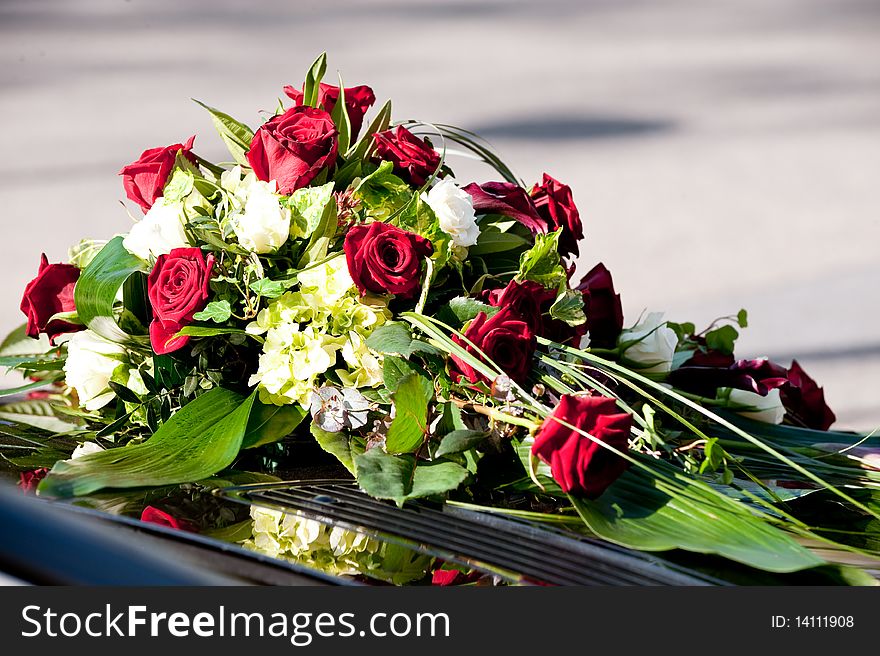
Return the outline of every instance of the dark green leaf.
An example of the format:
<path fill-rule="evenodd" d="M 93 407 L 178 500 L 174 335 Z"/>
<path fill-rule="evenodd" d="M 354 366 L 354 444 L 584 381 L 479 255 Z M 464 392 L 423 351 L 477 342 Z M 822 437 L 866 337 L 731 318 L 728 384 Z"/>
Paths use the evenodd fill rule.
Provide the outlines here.
<path fill-rule="evenodd" d="M 74 294 L 75 302 L 80 320 L 91 329 L 106 338 L 121 342 L 129 337 L 115 322 L 113 309 L 119 289 L 132 274 L 143 269 L 145 265 L 141 260 L 128 252 L 122 245 L 123 239 L 120 235 L 108 242 L 82 272 L 76 284 Z"/>
<path fill-rule="evenodd" d="M 351 131 L 351 124 L 346 105 L 344 84 L 341 75 L 339 75 L 339 95 L 335 105 L 331 114 L 332 119 L 337 128 L 338 135 L 337 138 L 339 153 L 346 153 L 350 145 Z"/>
<path fill-rule="evenodd" d="M 379 327 L 367 338 L 366 343 L 369 348 L 381 354 L 397 355 L 408 359 L 411 352 L 412 338 L 410 331 L 405 324 L 397 322 L 389 322 Z"/>
<path fill-rule="evenodd" d="M 228 466 L 239 452 L 247 427 L 255 395 L 246 398 L 234 392 L 221 388 L 214 388 L 190 402 L 160 426 L 159 430 L 144 443 L 112 449 L 73 460 L 58 462 L 39 488 L 41 494 L 64 497 L 81 496 L 107 487 L 124 488 L 165 485 L 199 480 L 212 475 Z"/>
<path fill-rule="evenodd" d="M 552 233 L 544 235 L 539 234 L 535 236 L 535 245 L 520 256 L 519 272 L 517 276 L 517 280 L 533 280 L 550 289 L 557 289 L 562 285 L 566 284 L 567 277 L 561 264 L 558 249 L 558 241 L 561 229 Z"/>
<path fill-rule="evenodd" d="M 264 404 L 255 398 L 248 422 L 247 429 L 242 441 L 242 448 L 253 448 L 278 441 L 291 434 L 308 414 L 299 404 L 281 406 Z"/>
<path fill-rule="evenodd" d="M 245 154 L 250 148 L 250 144 L 255 134 L 249 127 L 226 114 L 199 101 L 193 100 L 211 114 L 214 125 L 227 147 L 236 162 L 245 166 L 250 166 Z"/>
<path fill-rule="evenodd" d="M 127 387 L 119 383 L 113 381 L 109 381 L 108 385 L 112 391 L 116 394 L 116 396 L 126 402 L 136 404 L 140 404 L 141 400 L 138 395 Z"/>
<path fill-rule="evenodd" d="M 501 232 L 494 230 L 489 230 L 481 232 L 476 245 L 469 247 L 468 252 L 469 256 L 476 256 L 508 251 L 528 246 L 529 242 L 521 236 L 511 233 Z"/>
<path fill-rule="evenodd" d="M 454 430 L 445 435 L 434 454 L 434 457 L 439 457 L 468 450 L 477 446 L 485 440 L 488 435 L 486 432 L 470 430 Z"/>
<path fill-rule="evenodd" d="M 738 331 L 732 325 L 724 325 L 705 334 L 707 348 L 712 350 L 716 350 L 726 354 L 733 354 L 734 350 L 735 342 L 739 335 Z"/>
<path fill-rule="evenodd" d="M 414 457 L 410 455 L 392 456 L 377 448 L 373 448 L 355 457 L 359 485 L 370 495 L 378 498 L 391 499 L 401 505 L 405 500 L 445 493 L 456 488 L 468 477 L 469 473 L 464 467 L 449 461 L 416 464 Z"/>
<path fill-rule="evenodd" d="M 395 356 L 385 355 L 383 365 L 383 381 L 387 389 L 391 392 L 395 391 L 400 381 L 407 376 L 419 373 L 419 368 L 415 365 L 406 360 Z"/>
<path fill-rule="evenodd" d="M 457 297 L 452 299 L 438 311 L 438 319 L 450 325 L 457 323 L 459 326 L 473 319 L 481 312 L 485 313 L 489 318 L 499 311 L 499 309 L 469 297 Z"/>
<path fill-rule="evenodd" d="M 302 104 L 313 107 L 318 107 L 319 90 L 319 86 L 326 70 L 326 52 L 319 55 L 308 70 L 303 88 L 303 95 Z"/>
<path fill-rule="evenodd" d="M 737 315 L 737 322 L 740 327 L 744 328 L 748 327 L 748 312 L 744 309 L 740 309 Z"/>

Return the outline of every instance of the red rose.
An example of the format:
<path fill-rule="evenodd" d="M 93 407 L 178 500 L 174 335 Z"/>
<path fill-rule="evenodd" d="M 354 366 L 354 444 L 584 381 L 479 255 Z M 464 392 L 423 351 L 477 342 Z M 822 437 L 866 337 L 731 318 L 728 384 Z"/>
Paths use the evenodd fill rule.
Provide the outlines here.
<path fill-rule="evenodd" d="M 46 333 L 53 345 L 57 335 L 83 330 L 84 326 L 58 319 L 52 320 L 53 315 L 75 311 L 74 294 L 75 285 L 80 273 L 77 267 L 67 264 L 49 264 L 47 257 L 43 253 L 38 274 L 25 288 L 20 307 L 22 311 L 27 317 L 27 335 L 36 339 L 40 333 Z"/>
<path fill-rule="evenodd" d="M 128 198 L 139 205 L 145 213 L 150 209 L 157 198 L 161 197 L 170 173 L 173 168 L 178 151 L 182 152 L 191 162 L 196 163 L 195 157 L 190 153 L 196 136 L 192 136 L 184 145 L 179 143 L 164 147 L 159 147 L 145 150 L 138 160 L 124 167 L 119 174 L 123 176 L 123 184 Z"/>
<path fill-rule="evenodd" d="M 351 127 L 352 143 L 362 127 L 364 117 L 369 108 L 375 103 L 376 98 L 373 91 L 368 85 L 345 88 L 345 104 Z M 318 102 L 327 112 L 332 114 L 340 95 L 339 87 L 321 83 L 319 84 Z M 284 87 L 284 93 L 298 104 L 302 105 L 303 93 L 289 85 Z"/>
<path fill-rule="evenodd" d="M 480 185 L 472 183 L 462 189 L 472 196 L 475 212 L 479 214 L 499 214 L 511 217 L 524 225 L 534 234 L 545 234 L 549 231 L 547 221 L 541 217 L 534 203 L 525 190 L 517 185 L 505 182 L 490 182 Z"/>
<path fill-rule="evenodd" d="M 329 113 L 323 110 L 306 106 L 296 106 L 262 124 L 254 135 L 247 158 L 258 179 L 265 181 L 276 180 L 280 194 L 288 195 L 298 189 L 306 186 L 320 173 L 334 164 L 337 157 L 337 131 Z"/>
<path fill-rule="evenodd" d="M 562 255 L 579 254 L 578 241 L 583 238 L 583 230 L 579 212 L 573 201 L 572 193 L 570 187 L 558 181 L 544 172 L 542 184 L 534 186 L 530 194 L 537 209 L 542 218 L 548 223 L 551 232 L 562 227 L 562 232 L 559 239 L 559 250 Z"/>
<path fill-rule="evenodd" d="M 34 470 L 20 473 L 19 485 L 23 494 L 35 493 L 39 484 L 46 476 L 50 472 L 49 468 L 40 468 Z"/>
<path fill-rule="evenodd" d="M 600 262 L 584 276 L 577 289 L 582 292 L 586 317 L 586 328 L 589 333 L 591 347 L 611 349 L 615 346 L 623 326 L 623 315 L 620 295 L 615 293 L 611 272 Z"/>
<path fill-rule="evenodd" d="M 395 226 L 379 222 L 374 222 L 368 225 L 353 226 L 345 236 L 344 249 L 349 272 L 361 295 L 371 292 L 377 294 L 393 294 L 406 298 L 413 296 L 420 287 L 420 273 L 423 258 L 430 256 L 433 251 L 431 242 L 417 234 L 403 230 Z"/>
<path fill-rule="evenodd" d="M 484 292 L 482 297 L 490 306 L 502 308 L 510 308 L 517 315 L 527 323 L 534 334 L 543 336 L 544 321 L 543 314 L 549 311 L 549 307 L 554 301 L 556 297 L 556 291 L 547 289 L 542 285 L 534 281 L 526 281 L 520 282 L 510 281 L 504 289 L 497 289 Z"/>
<path fill-rule="evenodd" d="M 535 345 L 534 335 L 527 322 L 520 318 L 510 307 L 504 307 L 490 318 L 482 311 L 472 320 L 463 335 L 497 365 L 514 381 L 523 383 L 531 369 Z M 458 373 L 473 383 L 489 381 L 472 367 L 456 356 L 452 356 L 453 363 Z M 456 336 L 452 339 L 471 353 L 476 353 L 473 347 Z"/>
<path fill-rule="evenodd" d="M 150 337 L 153 350 L 158 354 L 166 354 L 182 348 L 189 340 L 188 336 L 175 337 L 176 333 L 193 321 L 193 315 L 204 308 L 209 298 L 209 284 L 214 261 L 213 255 L 209 254 L 207 260 L 199 248 L 178 248 L 165 255 L 160 255 L 148 279 L 148 295 L 152 308 L 154 318 L 150 326 Z"/>
<path fill-rule="evenodd" d="M 605 444 L 626 453 L 632 422 L 631 414 L 619 412 L 615 399 L 602 396 L 581 396 L 563 395 L 559 404 L 538 430 L 531 452 L 550 466 L 553 478 L 566 493 L 596 498 L 625 471 L 629 462 L 601 445 Z M 564 422 L 594 437 L 599 443 L 559 422 Z"/>
<path fill-rule="evenodd" d="M 671 372 L 669 382 L 680 389 L 707 397 L 714 397 L 719 387 L 730 387 L 766 396 L 770 390 L 782 387 L 788 383 L 788 373 L 785 368 L 765 358 L 746 360 L 739 360 L 724 366 L 732 357 L 712 351 L 702 352 L 698 351 L 679 368 Z"/>
<path fill-rule="evenodd" d="M 440 154 L 423 139 L 416 136 L 401 125 L 395 129 L 373 134 L 375 145 L 375 159 L 393 162 L 395 173 L 415 186 L 420 187 L 434 174 L 441 162 Z"/>
<path fill-rule="evenodd" d="M 780 394 L 783 405 L 786 409 L 787 417 L 793 424 L 824 431 L 829 429 L 836 419 L 835 415 L 825 402 L 823 389 L 803 370 L 797 361 L 793 360 L 787 374 L 788 384 L 781 387 Z"/>
<path fill-rule="evenodd" d="M 153 506 L 146 506 L 143 510 L 140 519 L 141 522 L 151 523 L 175 529 L 183 529 L 184 527 L 182 523 L 171 515 Z"/>

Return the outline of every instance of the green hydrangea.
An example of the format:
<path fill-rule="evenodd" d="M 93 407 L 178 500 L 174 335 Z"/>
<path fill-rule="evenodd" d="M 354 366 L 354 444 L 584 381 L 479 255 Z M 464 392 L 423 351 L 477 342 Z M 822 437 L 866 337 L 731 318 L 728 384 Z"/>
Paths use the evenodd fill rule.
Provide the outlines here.
<path fill-rule="evenodd" d="M 357 532 L 321 523 L 297 513 L 288 513 L 252 506 L 251 510 L 252 526 L 252 537 L 241 543 L 244 547 L 262 554 L 300 564 L 335 575 L 363 575 L 398 585 L 404 584 L 424 578 L 431 568 L 434 559 L 406 548 L 382 542 Z"/>

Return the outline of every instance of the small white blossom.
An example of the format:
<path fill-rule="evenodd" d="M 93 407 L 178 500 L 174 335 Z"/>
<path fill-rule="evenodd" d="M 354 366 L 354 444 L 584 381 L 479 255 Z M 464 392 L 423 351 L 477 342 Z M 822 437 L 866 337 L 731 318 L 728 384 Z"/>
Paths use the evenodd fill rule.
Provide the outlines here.
<path fill-rule="evenodd" d="M 619 344 L 634 342 L 623 351 L 623 358 L 627 361 L 638 366 L 639 373 L 667 373 L 671 370 L 673 358 L 678 341 L 676 333 L 667 326 L 662 313 L 650 313 L 642 322 L 633 327 L 622 332 L 619 338 Z"/>
<path fill-rule="evenodd" d="M 184 229 L 185 217 L 182 202 L 171 203 L 160 197 L 153 205 L 143 218 L 134 225 L 123 241 L 124 248 L 134 255 L 146 261 L 164 254 L 168 254 L 172 249 L 190 246 Z"/>
<path fill-rule="evenodd" d="M 221 186 L 230 193 L 230 209 L 229 218 L 236 237 L 243 247 L 259 254 L 273 253 L 288 240 L 291 229 L 291 210 L 281 204 L 281 198 L 277 193 L 277 185 L 275 181 L 265 182 L 259 180 L 250 172 L 242 177 L 241 167 L 237 167 L 221 175 Z"/>
<path fill-rule="evenodd" d="M 107 405 L 115 395 L 108 385 L 115 370 L 124 365 L 125 349 L 119 345 L 104 339 L 89 329 L 73 334 L 68 342 L 68 354 L 64 367 L 67 385 L 76 390 L 81 405 L 88 411 L 95 411 Z"/>
<path fill-rule="evenodd" d="M 476 220 L 472 197 L 461 189 L 451 179 L 447 178 L 440 181 L 426 193 L 422 193 L 422 198 L 431 208 L 437 217 L 442 230 L 450 236 L 454 245 L 462 247 L 474 246 L 477 242 L 480 232 Z"/>

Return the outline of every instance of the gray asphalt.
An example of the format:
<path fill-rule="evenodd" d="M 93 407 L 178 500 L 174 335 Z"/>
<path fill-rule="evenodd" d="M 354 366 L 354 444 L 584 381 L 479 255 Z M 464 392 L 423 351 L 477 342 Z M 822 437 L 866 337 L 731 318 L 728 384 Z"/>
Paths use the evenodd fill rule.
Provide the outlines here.
<path fill-rule="evenodd" d="M 668 318 L 705 323 L 746 306 L 752 322 L 741 341 L 741 354 L 796 358 L 824 387 L 841 426 L 871 429 L 880 425 L 880 343 L 878 297 L 880 286 L 880 4 L 870 0 L 743 0 L 712 2 L 518 1 L 238 2 L 12 0 L 0 3 L 0 224 L 4 229 L 0 331 L 17 325 L 20 291 L 35 272 L 41 250 L 57 261 L 82 236 L 107 237 L 129 226 L 117 170 L 147 148 L 197 135 L 197 152 L 222 160 L 225 152 L 205 113 L 188 99 L 196 97 L 255 125 L 259 109 L 271 109 L 284 84 L 297 83 L 314 56 L 325 48 L 348 84 L 369 83 L 380 98 L 393 97 L 397 116 L 456 124 L 484 133 L 525 180 L 535 180 L 545 170 L 572 186 L 587 227 L 581 266 L 603 261 L 613 272 L 630 322 L 644 310 L 666 310 Z M 486 179 L 490 172 L 467 163 L 457 166 L 460 179 Z"/>

